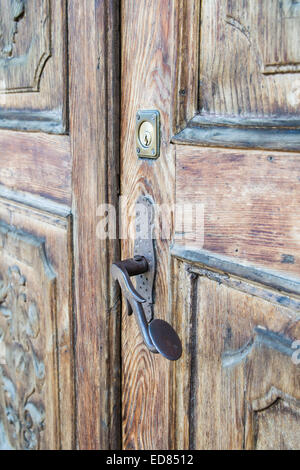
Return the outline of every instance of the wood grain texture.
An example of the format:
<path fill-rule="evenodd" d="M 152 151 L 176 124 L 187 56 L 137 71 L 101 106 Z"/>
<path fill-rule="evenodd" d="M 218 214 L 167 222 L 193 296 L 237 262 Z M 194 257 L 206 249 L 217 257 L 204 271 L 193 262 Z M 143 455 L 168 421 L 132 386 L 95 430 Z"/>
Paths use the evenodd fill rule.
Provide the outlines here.
<path fill-rule="evenodd" d="M 141 194 L 149 194 L 156 204 L 172 205 L 174 201 L 174 185 L 175 169 L 173 148 L 169 145 L 170 137 L 173 89 L 174 78 L 172 74 L 174 63 L 174 21 L 177 2 L 161 0 L 155 2 L 126 0 L 122 2 L 122 75 L 122 93 L 121 108 L 122 112 L 121 133 L 121 193 L 127 200 L 127 205 L 122 212 L 122 223 L 124 234 L 128 233 L 131 219 L 130 206 L 134 205 Z M 171 444 L 170 439 L 173 424 L 172 409 L 171 365 L 163 358 L 149 353 L 143 343 L 133 318 L 128 318 L 124 311 L 122 322 L 123 420 L 123 445 L 125 449 L 168 449 Z M 161 147 L 160 158 L 155 161 L 137 159 L 135 140 L 135 122 L 137 109 L 155 109 L 161 112 Z M 162 240 L 158 224 L 156 232 L 157 273 L 155 287 L 155 299 L 154 316 L 167 320 L 173 325 L 174 318 L 170 306 L 170 292 L 172 281 L 170 269 L 169 240 Z M 125 259 L 133 255 L 133 239 L 125 239 L 122 244 L 122 258 Z M 173 229 L 173 222 L 171 218 L 171 232 Z"/>
<path fill-rule="evenodd" d="M 253 285 L 248 284 L 251 295 L 228 286 L 218 279 L 209 279 L 203 275 L 190 278 L 189 265 L 179 262 L 176 268 L 180 284 L 190 301 L 182 301 L 182 296 L 173 298 L 176 308 L 177 327 L 181 325 L 181 333 L 188 335 L 187 341 L 190 345 L 183 358 L 183 364 L 176 364 L 175 383 L 178 389 L 175 405 L 178 425 L 176 448 L 217 449 L 269 448 L 277 449 L 290 448 L 298 449 L 300 445 L 299 424 L 299 368 L 292 360 L 292 342 L 299 337 L 299 314 L 292 310 L 269 302 L 259 295 L 253 295 Z M 183 383 L 182 372 L 186 369 L 185 377 L 189 384 Z M 187 330 L 187 325 L 192 323 L 193 327 Z M 187 429 L 189 429 L 189 441 L 187 441 Z"/>
<path fill-rule="evenodd" d="M 230 0 L 222 2 L 215 0 L 204 0 L 202 4 L 201 48 L 200 65 L 200 100 L 199 105 L 201 113 L 211 115 L 212 119 L 217 115 L 239 116 L 241 118 L 249 116 L 264 119 L 271 117 L 279 118 L 284 117 L 299 116 L 299 37 L 295 30 L 299 30 L 300 14 L 299 6 L 290 0 L 272 0 L 258 1 Z"/>
<path fill-rule="evenodd" d="M 70 139 L 66 136 L 54 136 L 43 134 L 31 134 L 20 132 L 15 132 L 2 130 L 0 133 L 0 184 L 15 191 L 19 191 L 36 195 L 71 206 L 71 175 L 72 167 L 71 158 Z"/>
<path fill-rule="evenodd" d="M 177 133 L 186 126 L 187 122 L 194 117 L 198 109 L 199 75 L 199 55 L 200 39 L 199 35 L 200 27 L 201 5 L 200 0 L 177 0 L 174 12 L 174 37 L 173 41 L 174 47 L 173 78 L 173 99 L 172 97 L 173 108 L 171 113 L 172 129 L 173 134 Z"/>
<path fill-rule="evenodd" d="M 4 357 L 0 383 L 0 439 L 2 448 L 27 449 L 71 449 L 74 445 L 75 430 L 74 423 L 74 381 L 72 307 L 72 262 L 70 242 L 70 220 L 27 207 L 1 198 L 0 203 L 1 237 L 1 315 L 1 349 Z M 2 414 L 8 409 L 11 414 L 11 420 Z M 15 395 L 8 393 L 15 390 Z"/>
<path fill-rule="evenodd" d="M 300 378 L 299 367 L 292 360 L 294 350 L 290 346 L 294 343 L 289 341 L 286 336 L 257 328 L 252 350 L 247 357 L 247 366 L 244 365 L 247 385 L 246 402 L 246 422 L 245 443 L 247 449 L 268 450 L 300 450 L 300 400 L 299 390 Z M 299 334 L 299 320 L 296 329 L 296 334 Z"/>
<path fill-rule="evenodd" d="M 262 450 L 299 450 L 299 420 L 299 405 L 296 400 L 291 399 L 283 394 L 279 391 L 274 397 L 275 402 L 270 406 L 265 409 L 255 410 L 256 415 L 253 421 L 254 421 L 255 430 L 252 437 L 253 443 L 249 449 Z"/>
<path fill-rule="evenodd" d="M 97 209 L 100 204 L 113 204 L 115 208 L 118 194 L 119 126 L 118 118 L 119 102 L 119 2 L 110 0 L 75 0 L 69 3 L 69 13 L 70 121 L 71 143 L 73 162 L 73 198 L 72 205 L 74 217 L 74 277 L 76 337 L 75 341 L 76 361 L 76 388 L 77 408 L 76 413 L 77 447 L 81 449 L 115 449 L 120 447 L 120 322 L 118 296 L 118 291 L 110 276 L 110 264 L 120 257 L 118 240 L 99 240 L 96 235 L 97 223 Z"/>
<path fill-rule="evenodd" d="M 0 49 L 0 127 L 23 130 L 40 130 L 53 133 L 65 133 L 68 127 L 67 116 L 67 40 L 66 33 L 67 29 L 66 0 L 38 0 L 26 2 L 22 0 L 1 0 L 0 4 L 1 18 L 0 28 L 1 32 Z"/>
<path fill-rule="evenodd" d="M 237 260 L 249 262 L 258 266 L 280 271 L 292 275 L 299 275 L 300 245 L 298 208 L 299 201 L 299 155 L 248 151 L 249 152 L 209 149 L 202 149 L 184 146 L 177 149 L 176 204 L 202 204 L 204 208 L 204 245 L 191 238 L 191 233 L 183 236 L 177 243 L 189 245 L 231 257 Z"/>

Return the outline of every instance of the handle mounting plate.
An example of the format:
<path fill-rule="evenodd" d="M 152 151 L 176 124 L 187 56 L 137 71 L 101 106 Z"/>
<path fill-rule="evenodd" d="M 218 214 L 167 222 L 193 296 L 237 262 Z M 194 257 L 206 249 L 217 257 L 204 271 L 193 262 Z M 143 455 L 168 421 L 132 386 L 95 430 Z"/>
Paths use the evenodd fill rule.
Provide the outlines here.
<path fill-rule="evenodd" d="M 142 297 L 146 299 L 146 303 L 143 305 L 147 321 L 150 322 L 153 318 L 153 290 L 155 278 L 156 266 L 154 242 L 154 204 L 149 196 L 141 195 L 138 199 L 136 205 L 136 235 L 134 249 L 134 256 L 143 256 L 147 260 L 149 269 L 147 273 L 136 276 L 136 288 Z"/>

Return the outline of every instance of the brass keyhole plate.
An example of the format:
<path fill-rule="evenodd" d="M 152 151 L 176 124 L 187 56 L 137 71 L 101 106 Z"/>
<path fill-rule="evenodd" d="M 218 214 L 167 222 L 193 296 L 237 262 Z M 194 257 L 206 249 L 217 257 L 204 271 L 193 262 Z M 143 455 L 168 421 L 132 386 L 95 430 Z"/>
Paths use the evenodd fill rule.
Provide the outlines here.
<path fill-rule="evenodd" d="M 138 157 L 143 158 L 148 158 L 155 159 L 159 157 L 160 137 L 160 113 L 155 110 L 138 110 L 136 117 L 136 150 Z"/>

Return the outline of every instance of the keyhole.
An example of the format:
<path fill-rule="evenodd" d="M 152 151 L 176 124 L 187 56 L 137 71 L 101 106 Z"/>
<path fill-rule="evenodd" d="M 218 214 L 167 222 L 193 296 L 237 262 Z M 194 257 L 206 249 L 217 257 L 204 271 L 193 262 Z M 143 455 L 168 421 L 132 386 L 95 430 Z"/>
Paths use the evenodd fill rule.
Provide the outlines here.
<path fill-rule="evenodd" d="M 151 136 L 149 132 L 147 130 L 144 134 L 144 146 L 148 147 L 149 145 L 150 147 L 151 141 Z"/>
<path fill-rule="evenodd" d="M 153 128 L 152 124 L 148 121 L 144 121 L 141 125 L 139 129 L 139 139 L 141 144 L 144 148 L 148 148 L 151 146 L 153 138 Z"/>

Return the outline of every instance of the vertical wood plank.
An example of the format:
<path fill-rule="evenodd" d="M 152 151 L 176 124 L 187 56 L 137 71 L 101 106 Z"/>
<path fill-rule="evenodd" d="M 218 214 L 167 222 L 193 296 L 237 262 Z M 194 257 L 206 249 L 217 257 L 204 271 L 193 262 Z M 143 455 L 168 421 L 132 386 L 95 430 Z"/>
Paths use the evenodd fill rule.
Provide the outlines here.
<path fill-rule="evenodd" d="M 169 143 L 170 138 L 172 99 L 173 92 L 172 75 L 174 60 L 174 13 L 177 3 L 169 0 L 159 0 L 154 2 L 125 0 L 122 3 L 122 96 L 121 105 L 122 113 L 121 136 L 121 194 L 127 197 L 129 206 L 135 204 L 140 194 L 149 194 L 156 204 L 165 204 L 171 207 L 174 201 L 174 153 Z M 122 325 L 123 415 L 123 444 L 126 449 L 168 449 L 170 445 L 170 435 L 169 428 L 172 418 L 171 399 L 172 389 L 170 380 L 172 367 L 167 360 L 146 350 L 133 318 L 124 313 Z M 161 112 L 161 153 L 159 159 L 153 161 L 138 159 L 136 155 L 135 134 L 136 113 L 138 109 L 155 109 Z M 156 235 L 157 273 L 155 287 L 155 301 L 154 316 L 173 322 L 173 314 L 170 310 L 170 295 L 171 277 L 169 248 L 170 240 L 163 240 L 159 232 L 160 228 L 158 224 L 155 229 Z M 133 252 L 133 240 L 124 240 L 122 258 L 130 257 Z M 130 218 L 129 211 L 122 213 L 122 223 L 126 232 Z"/>
<path fill-rule="evenodd" d="M 198 277 L 194 274 L 187 271 L 188 265 L 175 259 L 173 261 L 173 297 L 172 310 L 174 314 L 174 326 L 182 341 L 183 351 L 182 359 L 174 364 L 173 379 L 174 396 L 172 406 L 175 412 L 173 424 L 172 442 L 172 446 L 175 450 L 190 449 L 193 443 L 194 437 L 194 432 L 193 423 L 196 421 L 194 405 L 195 385 L 197 388 L 196 373 L 197 358 L 195 340 L 195 334 L 197 330 L 197 305 Z"/>
<path fill-rule="evenodd" d="M 73 161 L 74 262 L 75 312 L 76 333 L 75 337 L 77 404 L 77 445 L 79 449 L 110 449 L 119 447 L 120 434 L 119 419 L 119 344 L 120 338 L 117 293 L 111 282 L 109 267 L 112 261 L 119 257 L 117 240 L 98 240 L 96 236 L 97 220 L 97 208 L 100 204 L 109 203 L 116 205 L 116 199 L 118 192 L 118 159 L 119 153 L 118 112 L 119 100 L 118 81 L 119 75 L 118 40 L 119 2 L 115 0 L 73 0 L 69 5 L 70 83 L 70 126 Z"/>
<path fill-rule="evenodd" d="M 174 12 L 174 39 L 173 44 L 174 48 L 173 93 L 172 101 L 173 107 L 171 119 L 172 121 L 172 132 L 175 134 L 185 127 L 188 121 L 193 118 L 198 110 L 199 66 L 200 31 L 201 9 L 201 0 L 177 0 Z"/>

